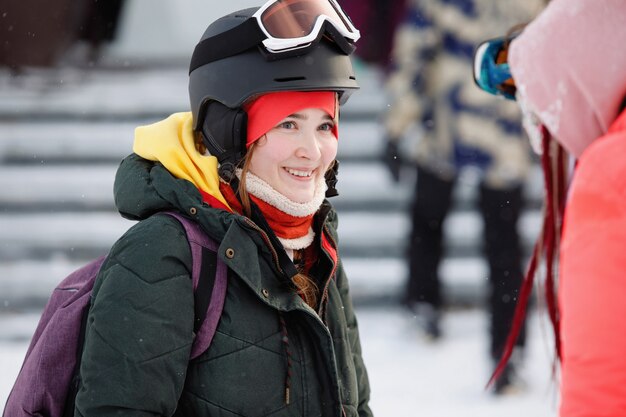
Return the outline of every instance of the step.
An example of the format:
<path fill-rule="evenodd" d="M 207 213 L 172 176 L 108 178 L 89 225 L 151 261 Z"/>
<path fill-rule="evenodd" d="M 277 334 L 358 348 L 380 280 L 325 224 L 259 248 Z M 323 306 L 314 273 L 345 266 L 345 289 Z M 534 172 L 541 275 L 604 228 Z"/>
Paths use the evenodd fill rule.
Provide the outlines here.
<path fill-rule="evenodd" d="M 140 68 L 113 71 L 98 68 L 90 70 L 71 68 L 62 68 L 12 76 L 5 70 L 0 70 L 0 120 L 129 120 L 139 118 L 158 118 L 177 112 L 189 110 L 188 85 L 188 70 L 185 65 L 166 68 Z M 363 67 L 357 75 L 362 88 L 354 94 L 348 103 L 342 107 L 342 118 L 347 119 L 358 119 L 367 120 L 377 116 L 386 107 L 386 97 L 381 92 L 378 74 Z"/>
<path fill-rule="evenodd" d="M 95 163 L 116 163 L 132 152 L 134 131 L 137 126 L 150 124 L 160 119 L 138 119 L 130 121 L 77 121 L 71 120 L 49 121 L 23 120 L 3 122 L 0 131 L 0 161 L 13 164 L 51 164 L 86 162 Z M 383 135 L 381 125 L 374 120 L 341 122 L 339 154 L 339 160 L 380 160 Z"/>
<path fill-rule="evenodd" d="M 117 165 L 91 165 L 83 164 L 61 165 L 22 165 L 0 165 L 0 205 L 4 212 L 40 212 L 47 213 L 51 212 L 79 210 L 84 211 L 98 210 L 114 211 L 113 190 L 113 184 Z"/>
<path fill-rule="evenodd" d="M 106 252 L 109 248 L 134 222 L 122 219 L 117 213 L 22 213 L 7 214 L 1 213 L 0 218 L 0 260 L 5 261 L 20 259 L 45 259 L 56 256 L 65 256 L 71 259 L 81 259 L 95 257 Z M 409 232 L 410 224 L 408 216 L 402 212 L 391 213 L 351 212 L 341 213 L 339 218 L 340 250 L 343 255 L 375 258 L 403 256 L 405 243 Z M 481 243 L 482 221 L 478 213 L 471 211 L 459 211 L 450 214 L 444 225 L 445 243 L 451 253 L 466 256 L 480 253 Z M 520 217 L 519 229 L 523 245 L 527 252 L 534 242 L 540 227 L 541 213 L 535 210 L 526 212 Z"/>
<path fill-rule="evenodd" d="M 63 278 L 86 263 L 87 261 L 73 261 L 59 256 L 44 262 L 28 260 L 13 262 L 0 262 L 0 274 L 3 278 L 0 282 L 0 313 L 42 308 L 53 289 Z M 349 280 L 351 293 L 355 304 L 368 305 L 395 302 L 401 298 L 407 273 L 407 268 L 404 260 L 385 258 L 377 259 L 355 258 L 348 257 L 342 260 Z M 488 269 L 484 260 L 477 258 L 448 258 L 442 261 L 441 270 L 443 290 L 447 301 L 456 305 L 481 305 L 486 293 Z"/>
<path fill-rule="evenodd" d="M 350 284 L 350 292 L 356 304 L 381 304 L 400 301 L 405 290 L 408 268 L 404 259 L 392 258 L 373 259 L 349 257 L 342 261 Z M 440 267 L 440 271 L 443 295 L 447 303 L 454 305 L 483 305 L 488 289 L 488 267 L 485 259 L 478 257 L 443 257 Z"/>
<path fill-rule="evenodd" d="M 7 212 L 15 212 L 90 211 L 94 210 L 105 211 L 114 211 L 113 184 L 118 164 L 102 164 L 94 165 L 82 163 L 57 165 L 39 164 L 35 165 L 25 164 L 0 166 L 0 206 Z M 352 163 L 348 162 L 341 165 L 338 187 L 341 195 L 333 200 L 337 207 L 343 209 L 361 209 L 365 205 L 368 210 L 402 210 L 406 205 L 410 196 L 410 189 L 408 183 L 401 186 L 390 186 L 391 182 L 383 164 Z"/>
<path fill-rule="evenodd" d="M 0 206 L 5 212 L 72 211 L 114 211 L 113 194 L 113 183 L 118 164 L 89 164 L 81 161 L 80 163 L 52 164 L 18 164 L 0 165 Z M 413 191 L 412 181 L 405 181 L 399 184 L 393 183 L 386 168 L 382 163 L 352 162 L 348 161 L 341 164 L 338 186 L 340 196 L 333 199 L 333 203 L 338 210 L 375 211 L 396 211 L 405 210 L 410 203 Z M 468 208 L 476 206 L 478 188 L 475 180 L 468 179 L 465 175 L 458 182 L 454 190 L 455 208 Z M 525 187 L 525 197 L 528 207 L 536 209 L 540 207 L 543 196 L 543 191 L 536 177 L 541 174 L 536 168 Z"/>
<path fill-rule="evenodd" d="M 114 121 L 97 122 L 75 122 L 68 120 L 57 122 L 43 122 L 35 120 L 11 121 L 2 122 L 0 130 L 0 160 L 5 164 L 16 164 L 39 165 L 82 161 L 86 162 L 100 162 L 117 163 L 125 156 L 132 152 L 132 143 L 134 135 L 134 130 L 138 125 L 149 123 L 153 120 L 135 120 L 131 122 Z"/>
<path fill-rule="evenodd" d="M 403 213 L 391 215 L 384 213 L 351 212 L 339 214 L 339 237 L 340 253 L 346 256 L 381 258 L 403 257 L 410 229 L 410 221 L 408 215 Z M 453 256 L 468 257 L 481 255 L 483 223 L 481 217 L 476 211 L 466 211 L 451 212 L 443 225 L 444 235 L 444 245 L 448 253 Z M 528 210 L 521 215 L 518 226 L 523 251 L 527 254 L 531 251 L 540 230 L 542 216 L 539 210 Z"/>

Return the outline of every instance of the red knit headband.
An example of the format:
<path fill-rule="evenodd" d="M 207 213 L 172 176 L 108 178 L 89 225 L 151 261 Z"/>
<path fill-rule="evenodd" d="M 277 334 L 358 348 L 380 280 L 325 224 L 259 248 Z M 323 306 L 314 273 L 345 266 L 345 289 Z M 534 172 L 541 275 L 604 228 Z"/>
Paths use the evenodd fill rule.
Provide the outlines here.
<path fill-rule="evenodd" d="M 246 146 L 248 147 L 277 125 L 281 121 L 290 115 L 307 108 L 319 108 L 326 112 L 326 113 L 335 120 L 337 103 L 336 93 L 331 91 L 319 91 L 309 92 L 288 91 L 284 92 L 277 92 L 264 94 L 243 106 L 248 115 L 247 136 Z M 333 134 L 338 138 L 337 127 L 337 122 L 333 128 Z"/>

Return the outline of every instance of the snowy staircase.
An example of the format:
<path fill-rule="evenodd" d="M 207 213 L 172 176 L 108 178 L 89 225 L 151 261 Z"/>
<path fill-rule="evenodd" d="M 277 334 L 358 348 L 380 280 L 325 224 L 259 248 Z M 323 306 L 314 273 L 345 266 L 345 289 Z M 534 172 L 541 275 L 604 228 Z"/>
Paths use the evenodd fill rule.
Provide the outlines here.
<path fill-rule="evenodd" d="M 131 152 L 134 127 L 156 121 L 170 114 L 187 108 L 185 69 L 181 67 L 152 71 L 98 71 L 83 73 L 71 70 L 53 72 L 53 81 L 32 75 L 12 79 L 0 72 L 0 311 L 41 307 L 55 284 L 68 273 L 88 260 L 107 251 L 110 246 L 132 223 L 121 218 L 114 209 L 112 193 L 114 174 L 120 160 Z M 407 208 L 413 188 L 409 181 L 399 185 L 392 183 L 384 166 L 379 161 L 382 133 L 376 119 L 385 105 L 374 74 L 364 72 L 361 77 L 362 91 L 355 94 L 342 113 L 340 152 L 339 196 L 333 202 L 340 214 L 340 251 L 350 279 L 356 304 L 395 301 L 400 296 L 406 274 L 404 245 L 410 226 Z M 482 224 L 472 202 L 476 197 L 472 178 L 462 178 L 455 191 L 455 207 L 445 226 L 448 255 L 441 268 L 448 300 L 460 303 L 480 303 L 486 289 L 487 268 L 480 254 Z M 529 251 L 538 230 L 540 188 L 539 173 L 535 170 L 526 189 L 528 205 L 519 226 L 525 248 Z"/>

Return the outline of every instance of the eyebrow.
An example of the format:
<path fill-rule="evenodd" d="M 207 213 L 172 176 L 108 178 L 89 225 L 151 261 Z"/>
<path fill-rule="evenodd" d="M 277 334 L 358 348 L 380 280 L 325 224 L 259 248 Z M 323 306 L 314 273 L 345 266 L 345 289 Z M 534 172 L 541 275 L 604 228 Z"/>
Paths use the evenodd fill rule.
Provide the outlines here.
<path fill-rule="evenodd" d="M 295 113 L 290 115 L 289 115 L 285 118 L 292 118 L 302 120 L 306 120 L 309 118 L 305 115 L 300 113 Z M 323 117 L 323 119 L 327 120 L 334 121 L 334 120 L 331 116 L 326 113 L 325 114 Z"/>

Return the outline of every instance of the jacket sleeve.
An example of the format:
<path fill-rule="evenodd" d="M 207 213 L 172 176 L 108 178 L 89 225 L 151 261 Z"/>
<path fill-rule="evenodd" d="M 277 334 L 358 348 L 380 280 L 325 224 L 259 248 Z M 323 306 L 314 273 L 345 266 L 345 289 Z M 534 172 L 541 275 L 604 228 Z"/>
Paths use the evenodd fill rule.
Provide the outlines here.
<path fill-rule="evenodd" d="M 175 412 L 184 384 L 193 336 L 193 291 L 190 276 L 191 252 L 182 226 L 174 219 L 167 216 L 152 216 L 131 228 L 113 247 L 96 281 L 89 313 L 80 371 L 81 382 L 76 399 L 75 415 L 92 417 L 105 416 L 170 416 Z"/>
<path fill-rule="evenodd" d="M 338 267 L 336 276 L 338 289 L 341 295 L 346 320 L 348 328 L 348 336 L 351 347 L 353 360 L 357 378 L 359 390 L 359 397 L 358 412 L 360 417 L 371 417 L 373 414 L 369 406 L 370 394 L 370 386 L 367 371 L 363 360 L 357 320 L 349 293 L 349 286 L 345 272 L 341 263 Z"/>
<path fill-rule="evenodd" d="M 420 5 L 424 2 L 414 1 L 409 2 L 404 22 L 399 26 L 395 33 L 392 54 L 392 67 L 385 86 L 390 99 L 391 105 L 386 115 L 385 126 L 388 138 L 399 139 L 412 124 L 419 123 L 429 114 L 432 103 L 432 95 L 429 88 L 436 55 L 439 49 L 441 35 L 439 30 L 428 10 Z"/>
<path fill-rule="evenodd" d="M 561 402 L 560 413 L 561 417 L 576 416 L 585 417 L 623 415 L 626 408 L 626 335 L 624 329 L 626 281 L 624 249 L 626 245 L 626 168 L 618 155 L 622 155 L 626 147 L 620 145 L 618 150 L 608 146 L 603 153 L 603 145 L 598 149 L 593 146 L 583 156 L 575 174 L 566 211 L 565 226 L 561 248 L 561 275 L 559 285 L 559 298 L 561 318 L 562 361 Z M 626 139 L 625 135 L 618 140 L 621 144 Z"/>
<path fill-rule="evenodd" d="M 358 412 L 360 417 L 369 417 L 374 416 L 369 406 L 370 394 L 370 387 L 369 380 L 365 364 L 363 359 L 357 320 L 354 310 L 349 290 L 349 284 L 341 261 L 339 259 L 336 274 L 336 284 L 341 299 L 347 327 L 347 337 L 348 337 L 358 384 Z M 333 210 L 329 215 L 329 223 L 334 233 L 337 229 L 338 222 L 337 213 Z M 334 237 L 337 242 L 336 232 Z"/>

